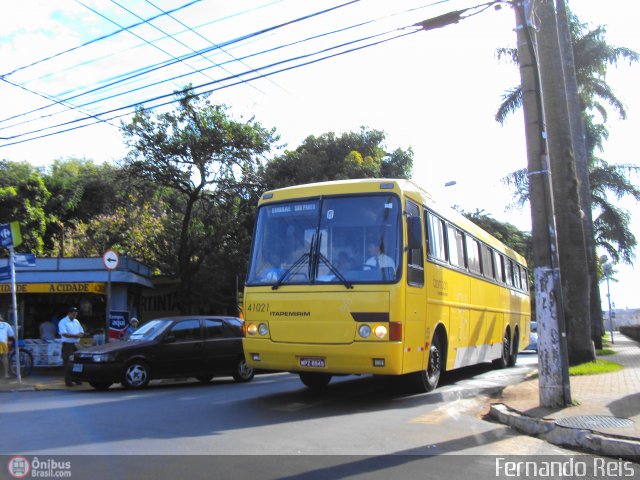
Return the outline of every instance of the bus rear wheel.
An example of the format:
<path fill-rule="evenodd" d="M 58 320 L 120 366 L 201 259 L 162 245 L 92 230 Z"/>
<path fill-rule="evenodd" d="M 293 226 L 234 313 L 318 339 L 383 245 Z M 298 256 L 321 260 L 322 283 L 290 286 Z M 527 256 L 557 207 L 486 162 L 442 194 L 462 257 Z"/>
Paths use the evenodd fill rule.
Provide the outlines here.
<path fill-rule="evenodd" d="M 426 370 L 412 373 L 408 375 L 409 384 L 412 390 L 423 393 L 431 391 L 435 389 L 439 382 L 443 367 L 443 357 L 439 338 L 436 334 L 434 338 L 429 350 L 429 355 L 428 364 Z"/>
<path fill-rule="evenodd" d="M 501 356 L 497 359 L 492 362 L 495 367 L 500 369 L 505 368 L 509 365 L 509 361 L 511 354 L 511 343 L 510 334 L 509 330 L 506 330 L 503 339 Z"/>
<path fill-rule="evenodd" d="M 304 385 L 312 389 L 318 390 L 326 387 L 329 383 L 332 377 L 330 374 L 313 372 L 299 372 L 300 379 Z"/>

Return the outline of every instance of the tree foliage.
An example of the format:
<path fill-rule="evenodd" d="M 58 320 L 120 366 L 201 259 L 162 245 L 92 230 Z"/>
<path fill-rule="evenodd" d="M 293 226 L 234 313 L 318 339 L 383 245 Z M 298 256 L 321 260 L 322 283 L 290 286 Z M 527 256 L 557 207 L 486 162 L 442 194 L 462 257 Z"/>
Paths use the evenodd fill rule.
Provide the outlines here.
<path fill-rule="evenodd" d="M 25 162 L 12 162 L 0 159 L 0 223 L 19 222 L 23 244 L 18 247 L 19 250 L 39 254 L 43 253 L 46 228 L 46 217 L 45 206 L 50 196 L 43 181 L 40 171 Z"/>
<path fill-rule="evenodd" d="M 608 68 L 626 61 L 630 64 L 639 60 L 640 55 L 631 49 L 610 45 L 606 40 L 606 27 L 599 26 L 592 29 L 571 13 L 569 21 L 578 87 L 585 129 L 585 140 L 589 166 L 589 177 L 596 246 L 603 248 L 610 254 L 613 262 L 632 262 L 637 244 L 637 239 L 630 230 L 630 213 L 611 201 L 611 196 L 618 200 L 626 195 L 640 202 L 638 189 L 632 180 L 640 171 L 640 166 L 629 164 L 611 164 L 598 157 L 598 152 L 602 152 L 609 133 L 606 124 L 610 108 L 622 119 L 626 118 L 625 106 L 605 80 Z M 522 205 L 529 200 L 529 186 L 526 168 L 510 174 L 502 180 L 513 188 L 516 204 Z M 514 112 L 522 106 L 522 93 L 519 85 L 505 91 L 501 104 L 496 114 L 496 120 L 503 124 L 509 114 Z M 518 63 L 517 49 L 502 48 L 497 50 L 498 58 Z"/>
<path fill-rule="evenodd" d="M 326 133 L 319 136 L 309 136 L 294 151 L 287 151 L 267 164 L 264 170 L 263 176 L 266 187 L 270 189 L 300 184 L 333 180 L 364 178 L 410 178 L 413 161 L 413 153 L 412 149 L 403 150 L 399 148 L 388 154 L 384 144 L 386 137 L 384 132 L 377 130 L 367 130 L 363 126 L 359 132 L 350 132 L 339 135 L 333 132 Z"/>
<path fill-rule="evenodd" d="M 260 157 L 270 151 L 277 138 L 274 129 L 267 129 L 253 119 L 238 121 L 227 116 L 227 107 L 212 104 L 204 97 L 195 96 L 189 87 L 176 94 L 178 101 L 176 110 L 156 115 L 139 108 L 130 123 L 123 126 L 123 134 L 131 151 L 123 164 L 130 175 L 175 192 L 172 212 L 180 216 L 180 231 L 177 240 L 177 263 L 175 272 L 181 279 L 181 303 L 183 311 L 189 312 L 194 296 L 195 278 L 212 248 L 212 228 L 218 228 L 208 221 L 208 216 L 219 206 L 221 201 L 247 187 L 245 180 L 253 178 L 260 162 Z"/>

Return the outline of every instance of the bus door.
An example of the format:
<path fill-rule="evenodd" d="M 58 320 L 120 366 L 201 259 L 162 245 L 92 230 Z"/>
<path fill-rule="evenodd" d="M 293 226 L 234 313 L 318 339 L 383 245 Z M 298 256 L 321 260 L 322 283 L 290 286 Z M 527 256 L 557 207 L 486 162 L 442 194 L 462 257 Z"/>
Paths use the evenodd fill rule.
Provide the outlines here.
<path fill-rule="evenodd" d="M 431 340 L 426 338 L 426 296 L 424 280 L 424 258 L 423 239 L 425 238 L 421 221 L 420 209 L 417 204 L 407 200 L 406 205 L 407 242 L 406 261 L 407 280 L 406 285 L 405 330 L 404 334 L 405 350 L 404 372 L 410 372 L 424 369 L 428 356 L 424 355 L 426 342 Z"/>

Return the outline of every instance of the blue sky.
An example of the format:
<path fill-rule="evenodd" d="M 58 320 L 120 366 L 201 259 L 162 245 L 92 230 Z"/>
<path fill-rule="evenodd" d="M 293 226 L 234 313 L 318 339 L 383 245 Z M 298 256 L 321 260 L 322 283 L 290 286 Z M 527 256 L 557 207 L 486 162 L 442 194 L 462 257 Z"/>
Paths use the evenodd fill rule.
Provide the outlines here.
<path fill-rule="evenodd" d="M 516 67 L 496 61 L 495 48 L 515 45 L 514 13 L 506 7 L 499 11 L 489 9 L 450 27 L 413 34 L 366 49 L 213 92 L 212 101 L 230 105 L 232 115 L 245 118 L 255 115 L 265 126 L 276 127 L 288 148 L 295 148 L 307 135 L 358 130 L 362 126 L 386 131 L 389 149 L 412 147 L 415 153 L 414 179 L 447 203 L 456 204 L 469 211 L 482 210 L 524 229 L 530 229 L 529 210 L 504 211 L 511 194 L 499 181 L 503 176 L 526 165 L 522 115 L 518 112 L 502 127 L 493 120 L 502 92 L 520 81 Z M 154 22 L 158 30 L 146 24 L 104 40 L 9 75 L 5 79 L 37 92 L 58 98 L 86 93 L 69 101 L 77 106 L 98 98 L 86 91 L 118 79 L 122 74 L 218 45 L 224 45 L 224 51 L 212 50 L 205 59 L 201 55 L 103 90 L 111 95 L 211 65 L 205 74 L 197 74 L 83 107 L 84 114 L 94 114 L 171 92 L 188 81 L 198 85 L 246 71 L 252 77 L 251 69 L 382 32 L 391 32 L 379 39 L 410 31 L 397 29 L 443 13 L 476 4 L 470 1 L 362 0 L 315 18 L 231 43 L 247 34 L 347 1 L 249 0 L 231 2 L 203 0 Z M 119 27 L 103 17 L 125 26 L 141 21 L 114 2 L 87 0 L 5 2 L 0 16 L 2 74 L 113 31 Z M 78 156 L 113 162 L 125 153 L 118 127 L 119 119 L 66 133 L 5 147 L 0 140 L 0 157 L 44 166 L 61 157 Z M 611 133 L 603 158 L 610 162 L 638 163 L 640 113 L 639 66 L 624 66 L 611 70 L 607 79 L 628 108 L 630 117 L 622 123 L 611 116 L 608 126 Z M 630 0 L 582 0 L 568 3 L 584 22 L 607 25 L 609 42 L 640 51 L 640 4 Z M 19 124 L 0 131 L 0 136 L 15 135 L 76 119 L 81 113 L 57 105 L 38 112 L 37 116 L 55 114 L 35 121 L 33 116 L 2 120 L 52 103 L 5 81 L 0 86 L 0 128 Z M 631 268 L 620 266 L 619 282 L 612 284 L 612 299 L 617 307 L 640 307 L 634 288 L 640 283 L 640 275 Z M 151 16 L 184 5 L 188 0 L 133 1 L 118 2 L 144 19 Z M 243 56 L 360 23 L 365 25 L 236 62 Z M 633 222 L 634 235 L 640 238 L 638 219 Z M 445 181 L 457 181 L 454 187 L 444 188 Z M 638 205 L 624 203 L 635 212 Z"/>

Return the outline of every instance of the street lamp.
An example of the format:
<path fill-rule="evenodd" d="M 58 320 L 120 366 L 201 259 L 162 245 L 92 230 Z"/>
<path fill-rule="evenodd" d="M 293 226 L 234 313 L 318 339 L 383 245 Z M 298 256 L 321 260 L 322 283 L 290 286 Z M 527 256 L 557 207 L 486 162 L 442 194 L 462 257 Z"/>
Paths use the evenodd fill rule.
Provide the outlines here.
<path fill-rule="evenodd" d="M 606 280 L 607 290 L 608 308 L 608 312 L 610 331 L 611 343 L 614 344 L 613 330 L 612 311 L 611 305 L 610 284 L 610 279 L 613 274 L 613 266 L 608 262 L 608 258 L 605 254 L 599 259 L 602 264 L 602 269 L 603 275 Z"/>

